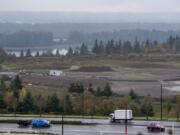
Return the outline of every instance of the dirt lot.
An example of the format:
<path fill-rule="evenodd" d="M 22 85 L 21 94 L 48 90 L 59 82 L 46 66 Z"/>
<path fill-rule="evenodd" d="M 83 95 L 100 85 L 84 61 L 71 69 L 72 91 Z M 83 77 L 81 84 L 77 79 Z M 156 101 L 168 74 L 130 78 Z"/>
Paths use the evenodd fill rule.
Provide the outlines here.
<path fill-rule="evenodd" d="M 63 76 L 57 77 L 52 76 L 48 76 L 45 72 L 48 72 L 48 70 L 44 71 L 38 71 L 34 72 L 32 69 L 31 74 L 22 76 L 23 81 L 27 84 L 29 83 L 30 84 L 38 86 L 45 86 L 50 87 L 59 88 L 59 90 L 63 90 L 68 89 L 69 84 L 72 83 L 77 83 L 75 82 L 83 83 L 87 88 L 90 82 L 91 83 L 92 83 L 95 90 L 98 86 L 103 87 L 108 82 L 111 86 L 113 91 L 118 93 L 121 94 L 126 94 L 128 93 L 130 89 L 134 89 L 138 94 L 143 96 L 144 95 L 150 94 L 156 97 L 160 97 L 160 84 L 162 80 L 163 82 L 163 96 L 172 95 L 177 94 L 177 91 L 172 91 L 167 89 L 166 87 L 170 87 L 175 86 L 175 84 L 166 80 L 180 80 L 180 70 L 176 69 L 159 69 L 155 68 L 151 69 L 140 69 L 120 68 L 113 68 L 113 71 L 99 72 L 95 71 L 91 72 L 90 73 L 88 68 L 88 72 L 65 70 L 61 70 L 64 72 Z"/>

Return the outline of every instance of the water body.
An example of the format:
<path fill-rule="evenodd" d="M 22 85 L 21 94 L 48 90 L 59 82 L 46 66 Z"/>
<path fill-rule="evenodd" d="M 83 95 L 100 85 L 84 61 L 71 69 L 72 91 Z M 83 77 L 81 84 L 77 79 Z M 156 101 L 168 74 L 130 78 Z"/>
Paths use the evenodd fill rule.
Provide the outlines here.
<path fill-rule="evenodd" d="M 54 56 L 58 50 L 60 56 L 61 55 L 66 55 L 68 51 L 68 50 L 64 48 L 62 49 L 55 48 L 55 49 L 50 50 L 36 49 L 37 50 L 32 49 L 31 51 L 31 55 L 34 56 L 37 54 L 38 51 L 40 56 L 41 55 L 44 53 L 47 53 L 48 52 L 53 54 Z M 21 53 L 21 51 L 23 51 L 24 57 L 26 54 L 27 50 L 11 50 L 13 49 L 9 50 L 6 50 L 7 53 L 13 55 L 13 53 L 16 57 L 20 57 Z"/>

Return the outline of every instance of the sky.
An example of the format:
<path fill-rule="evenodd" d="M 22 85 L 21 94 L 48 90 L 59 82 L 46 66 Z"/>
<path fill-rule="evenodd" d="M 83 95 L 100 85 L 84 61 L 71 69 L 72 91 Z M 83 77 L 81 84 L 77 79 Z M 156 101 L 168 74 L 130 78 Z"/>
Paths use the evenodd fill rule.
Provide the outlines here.
<path fill-rule="evenodd" d="M 87 12 L 129 12 L 152 13 L 156 12 L 165 13 L 169 13 L 180 12 L 180 0 L 0 0 L 0 11 L 71 11 L 82 12 L 80 11 Z"/>

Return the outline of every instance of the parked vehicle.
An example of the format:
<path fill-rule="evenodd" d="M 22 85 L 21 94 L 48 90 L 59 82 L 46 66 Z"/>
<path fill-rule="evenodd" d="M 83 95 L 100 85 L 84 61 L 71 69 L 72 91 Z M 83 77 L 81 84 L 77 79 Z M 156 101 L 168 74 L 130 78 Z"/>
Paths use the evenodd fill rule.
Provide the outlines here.
<path fill-rule="evenodd" d="M 16 123 L 20 126 L 18 127 L 29 127 L 31 125 L 31 121 L 23 120 L 19 121 Z"/>
<path fill-rule="evenodd" d="M 149 132 L 156 132 L 154 131 L 164 132 L 165 131 L 165 127 L 162 125 L 155 123 L 149 123 L 151 124 L 147 125 L 147 128 Z"/>
<path fill-rule="evenodd" d="M 46 127 L 50 127 L 50 121 L 44 120 L 33 120 L 31 124 L 33 128 L 34 127 L 37 128 Z"/>
<path fill-rule="evenodd" d="M 133 119 L 133 115 L 132 110 L 115 110 L 113 114 L 112 112 L 110 115 L 111 118 L 111 122 L 123 121 L 121 120 L 125 121 L 132 120 Z"/>

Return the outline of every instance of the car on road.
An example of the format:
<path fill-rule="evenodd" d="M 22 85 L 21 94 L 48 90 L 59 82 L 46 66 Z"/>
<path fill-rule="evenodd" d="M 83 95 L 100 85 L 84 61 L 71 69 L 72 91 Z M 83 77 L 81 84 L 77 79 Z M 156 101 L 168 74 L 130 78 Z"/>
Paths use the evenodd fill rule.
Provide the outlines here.
<path fill-rule="evenodd" d="M 31 127 L 38 128 L 50 127 L 50 121 L 44 120 L 32 120 L 31 125 L 33 126 Z"/>
<path fill-rule="evenodd" d="M 155 123 L 149 123 L 151 124 L 147 125 L 147 128 L 149 132 L 164 132 L 165 131 L 165 127 L 163 125 Z"/>
<path fill-rule="evenodd" d="M 21 120 L 16 123 L 20 126 L 18 127 L 29 127 L 31 125 L 31 121 L 23 120 Z"/>

